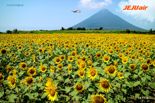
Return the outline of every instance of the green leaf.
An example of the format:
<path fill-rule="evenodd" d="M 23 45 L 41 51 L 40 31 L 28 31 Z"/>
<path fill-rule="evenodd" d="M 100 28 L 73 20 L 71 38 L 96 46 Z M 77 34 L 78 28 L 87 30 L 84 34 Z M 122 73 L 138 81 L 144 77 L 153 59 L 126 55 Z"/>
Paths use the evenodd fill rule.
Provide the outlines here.
<path fill-rule="evenodd" d="M 139 98 L 140 96 L 140 94 L 136 93 L 135 96 L 135 98 Z"/>
<path fill-rule="evenodd" d="M 43 99 L 48 95 L 46 93 L 42 93 L 44 94 L 40 97 Z"/>
<path fill-rule="evenodd" d="M 116 85 L 115 86 L 119 88 L 120 88 L 121 84 L 120 86 L 120 83 L 116 83 Z"/>
<path fill-rule="evenodd" d="M 21 71 L 19 74 L 19 76 L 22 76 L 24 73 L 24 71 Z"/>
<path fill-rule="evenodd" d="M 134 88 L 135 87 L 141 84 L 141 83 L 142 82 L 138 81 L 134 83 L 133 84 Z"/>
<path fill-rule="evenodd" d="M 125 79 L 126 78 L 130 77 L 128 76 L 132 74 L 128 72 L 127 71 L 124 75 Z"/>
<path fill-rule="evenodd" d="M 145 96 L 149 96 L 149 90 L 146 90 L 146 91 L 142 89 L 141 91 Z"/>
<path fill-rule="evenodd" d="M 149 83 L 149 86 L 154 89 L 155 89 L 155 83 Z"/>
<path fill-rule="evenodd" d="M 141 75 L 143 72 L 144 71 L 139 71 L 138 75 Z"/>
<path fill-rule="evenodd" d="M 42 86 L 42 83 L 37 83 L 37 86 L 40 87 Z"/>
<path fill-rule="evenodd" d="M 36 98 L 38 95 L 38 93 L 33 93 L 33 96 Z"/>
<path fill-rule="evenodd" d="M 86 90 L 90 85 L 90 82 L 85 82 L 84 86 Z"/>
<path fill-rule="evenodd" d="M 16 101 L 14 100 L 18 97 L 14 94 L 12 94 L 8 96 L 9 103 L 10 102 L 12 103 Z"/>
<path fill-rule="evenodd" d="M 122 90 L 126 95 L 127 91 L 126 89 L 122 89 Z"/>
<path fill-rule="evenodd" d="M 65 81 L 65 83 L 69 83 L 70 81 L 70 79 L 68 77 Z"/>
<path fill-rule="evenodd" d="M 71 87 L 66 87 L 65 89 L 66 93 L 69 93 L 71 89 Z"/>
<path fill-rule="evenodd" d="M 133 77 L 133 79 L 135 79 L 139 76 L 135 74 L 131 77 Z"/>
<path fill-rule="evenodd" d="M 75 96 L 77 96 L 78 92 L 77 91 L 73 91 L 69 94 L 74 97 Z"/>
<path fill-rule="evenodd" d="M 99 63 L 98 62 L 94 62 L 93 65 L 93 66 L 97 66 Z"/>
<path fill-rule="evenodd" d="M 0 99 L 4 94 L 4 89 L 3 91 L 1 87 L 0 92 Z"/>
<path fill-rule="evenodd" d="M 34 99 L 34 95 L 31 93 L 26 93 L 26 94 L 29 98 L 30 99 Z"/>
<path fill-rule="evenodd" d="M 151 80 L 151 76 L 146 75 L 146 79 L 149 80 Z"/>
<path fill-rule="evenodd" d="M 95 91 L 94 88 L 88 88 L 88 91 L 93 92 Z"/>

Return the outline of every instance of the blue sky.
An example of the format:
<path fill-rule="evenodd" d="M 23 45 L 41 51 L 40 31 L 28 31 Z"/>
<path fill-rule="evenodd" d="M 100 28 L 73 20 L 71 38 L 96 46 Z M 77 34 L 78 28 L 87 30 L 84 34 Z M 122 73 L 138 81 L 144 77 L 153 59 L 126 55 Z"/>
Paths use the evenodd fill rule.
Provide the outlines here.
<path fill-rule="evenodd" d="M 74 25 L 87 18 L 105 7 L 115 14 L 118 15 L 133 24 L 140 27 L 148 29 L 150 28 L 154 28 L 155 30 L 155 24 L 154 17 L 151 22 L 145 18 L 139 19 L 135 18 L 136 14 L 135 15 L 131 15 L 128 13 L 121 12 L 121 9 L 120 2 L 128 1 L 130 4 L 130 0 L 0 0 L 0 31 L 5 31 L 9 29 L 15 29 L 15 28 L 23 30 L 38 30 L 43 29 L 48 30 L 55 29 L 59 29 L 62 27 L 66 27 L 66 28 Z M 72 9 L 73 11 L 75 9 L 79 9 L 83 12 L 79 13 L 72 13 Z"/>

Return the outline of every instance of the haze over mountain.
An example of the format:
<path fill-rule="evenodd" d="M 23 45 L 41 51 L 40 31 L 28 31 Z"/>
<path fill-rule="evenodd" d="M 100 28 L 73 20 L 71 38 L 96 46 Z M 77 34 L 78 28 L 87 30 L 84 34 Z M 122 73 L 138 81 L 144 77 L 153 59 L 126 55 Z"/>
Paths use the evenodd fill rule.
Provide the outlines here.
<path fill-rule="evenodd" d="M 74 26 L 73 27 L 73 28 L 84 27 L 88 29 L 94 29 L 98 28 L 103 27 L 103 29 L 114 30 L 123 30 L 127 29 L 134 30 L 145 30 L 141 28 L 140 28 L 129 23 L 118 16 L 112 13 L 108 10 L 106 9 L 102 9 L 102 10 L 93 15 L 85 20 L 79 23 Z"/>

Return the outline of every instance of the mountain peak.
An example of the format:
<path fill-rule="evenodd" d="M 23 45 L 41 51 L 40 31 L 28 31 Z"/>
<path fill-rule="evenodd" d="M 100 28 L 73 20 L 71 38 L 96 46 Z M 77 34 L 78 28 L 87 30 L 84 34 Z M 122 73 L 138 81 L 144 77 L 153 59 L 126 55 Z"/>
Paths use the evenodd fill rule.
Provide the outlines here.
<path fill-rule="evenodd" d="M 101 10 L 88 18 L 85 20 L 81 22 L 74 26 L 73 27 L 73 28 L 84 27 L 88 29 L 94 29 L 98 28 L 103 27 L 103 29 L 114 30 L 123 30 L 127 29 L 134 30 L 144 30 L 131 24 L 124 20 L 118 16 L 114 14 L 107 9 L 103 9 Z"/>

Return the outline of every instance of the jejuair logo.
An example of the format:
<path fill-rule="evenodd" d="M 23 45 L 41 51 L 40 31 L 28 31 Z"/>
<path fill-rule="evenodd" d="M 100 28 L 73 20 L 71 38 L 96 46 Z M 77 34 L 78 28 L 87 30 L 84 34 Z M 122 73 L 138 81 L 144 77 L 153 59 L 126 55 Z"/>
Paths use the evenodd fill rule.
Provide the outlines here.
<path fill-rule="evenodd" d="M 135 5 L 126 5 L 126 7 L 125 5 L 123 10 L 147 10 L 148 8 L 148 6 L 144 5 L 145 6 Z"/>

